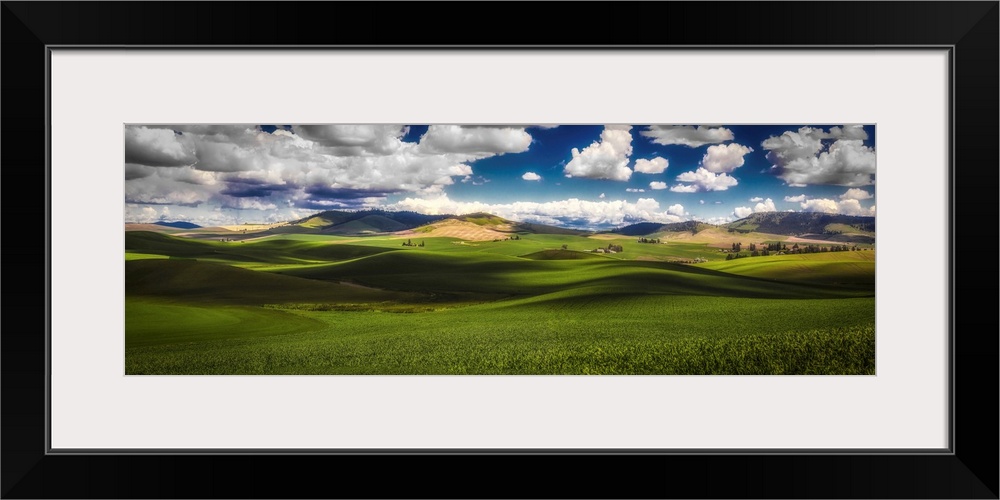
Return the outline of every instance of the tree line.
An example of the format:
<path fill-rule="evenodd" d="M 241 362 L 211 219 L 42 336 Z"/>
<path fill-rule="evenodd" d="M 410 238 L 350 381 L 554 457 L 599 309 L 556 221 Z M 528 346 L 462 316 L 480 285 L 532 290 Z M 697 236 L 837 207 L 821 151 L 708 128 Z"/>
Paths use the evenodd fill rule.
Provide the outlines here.
<path fill-rule="evenodd" d="M 753 243 L 748 246 L 750 254 L 742 254 L 742 243 L 732 243 L 731 252 L 727 255 L 726 260 L 731 260 L 748 257 L 768 256 L 775 252 L 779 252 L 787 254 L 819 253 L 830 252 L 856 251 L 863 250 L 857 246 L 840 245 L 822 246 L 811 244 L 800 246 L 796 243 L 789 249 L 786 244 L 778 242 L 774 243 L 768 243 L 764 246 L 759 247 Z"/>

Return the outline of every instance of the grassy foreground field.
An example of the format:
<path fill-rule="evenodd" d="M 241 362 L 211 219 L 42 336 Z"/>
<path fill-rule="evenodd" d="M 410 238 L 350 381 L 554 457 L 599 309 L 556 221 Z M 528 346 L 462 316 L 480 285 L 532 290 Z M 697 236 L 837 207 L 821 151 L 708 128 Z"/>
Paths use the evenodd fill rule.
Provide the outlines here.
<path fill-rule="evenodd" d="M 295 234 L 270 236 L 245 242 L 198 240 L 130 230 L 126 235 L 125 369 L 127 374 L 873 374 L 875 369 L 874 251 L 756 257 L 726 261 L 717 249 L 702 243 L 641 244 L 628 237 L 615 239 L 553 234 L 525 234 L 518 240 L 472 242 L 442 237 L 412 237 L 414 247 L 401 245 L 408 239 L 388 236 L 357 237 Z M 598 254 L 588 251 L 613 244 L 624 246 L 622 253 Z M 708 260 L 700 264 L 675 263 L 696 258 Z"/>

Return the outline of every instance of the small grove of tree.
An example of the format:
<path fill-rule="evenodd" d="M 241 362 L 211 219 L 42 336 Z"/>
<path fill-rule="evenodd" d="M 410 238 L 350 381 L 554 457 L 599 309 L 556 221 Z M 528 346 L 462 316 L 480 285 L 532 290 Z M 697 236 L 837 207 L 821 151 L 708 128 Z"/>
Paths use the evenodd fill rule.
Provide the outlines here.
<path fill-rule="evenodd" d="M 412 241 L 413 240 L 408 239 L 406 242 L 402 243 L 402 246 L 414 247 L 419 245 L 414 244 Z M 422 242 L 419 246 L 423 246 Z"/>
<path fill-rule="evenodd" d="M 856 246 L 840 245 L 822 246 L 814 244 L 808 244 L 804 246 L 800 246 L 795 242 L 790 249 L 787 245 L 780 243 L 769 243 L 764 246 L 759 247 L 755 244 L 750 244 L 748 248 L 751 250 L 750 256 L 767 256 L 774 252 L 779 251 L 791 254 L 801 254 L 852 251 L 864 250 Z M 738 254 L 741 249 L 740 243 L 734 243 L 731 251 Z"/>
<path fill-rule="evenodd" d="M 568 245 L 566 244 L 564 244 L 560 247 L 564 250 L 567 250 L 568 249 Z"/>
<path fill-rule="evenodd" d="M 773 243 L 767 243 L 766 247 L 768 252 L 787 251 L 787 247 L 783 244 L 779 242 L 775 242 Z"/>
<path fill-rule="evenodd" d="M 623 246 L 619 245 L 611 244 L 609 244 L 607 248 L 608 251 L 621 252 L 623 252 Z"/>
<path fill-rule="evenodd" d="M 643 243 L 647 243 L 658 244 L 662 241 L 658 238 L 654 238 L 656 239 L 642 237 L 636 242 Z"/>

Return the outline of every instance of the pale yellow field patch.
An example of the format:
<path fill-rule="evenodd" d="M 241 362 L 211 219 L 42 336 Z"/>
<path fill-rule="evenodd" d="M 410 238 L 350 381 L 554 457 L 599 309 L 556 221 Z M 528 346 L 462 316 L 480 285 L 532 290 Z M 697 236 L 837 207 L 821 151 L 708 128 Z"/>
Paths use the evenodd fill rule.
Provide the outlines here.
<path fill-rule="evenodd" d="M 450 237 L 470 241 L 491 241 L 497 239 L 503 240 L 509 237 L 511 233 L 503 231 L 513 231 L 512 227 L 506 224 L 491 226 L 481 226 L 471 222 L 449 219 L 439 221 L 411 230 L 396 232 L 395 236 L 402 238 L 435 237 Z"/>

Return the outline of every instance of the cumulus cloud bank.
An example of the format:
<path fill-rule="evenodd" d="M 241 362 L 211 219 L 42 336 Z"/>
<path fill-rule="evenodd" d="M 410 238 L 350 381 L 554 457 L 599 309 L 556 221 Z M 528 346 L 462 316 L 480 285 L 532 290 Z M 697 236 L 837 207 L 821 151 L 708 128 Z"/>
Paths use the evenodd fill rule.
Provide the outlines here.
<path fill-rule="evenodd" d="M 463 214 L 479 212 L 488 212 L 511 220 L 580 227 L 610 227 L 633 222 L 646 221 L 666 223 L 683 221 L 684 207 L 679 204 L 671 205 L 664 211 L 656 200 L 649 198 L 640 198 L 634 203 L 626 201 L 589 201 L 572 198 L 564 200 L 544 202 L 518 202 L 503 204 L 493 204 L 478 202 L 464 202 L 450 199 L 446 194 L 434 197 L 416 198 L 409 197 L 386 207 L 392 210 L 408 210 L 432 215 L 449 214 Z"/>
<path fill-rule="evenodd" d="M 804 212 L 818 212 L 862 216 L 875 216 L 875 205 L 868 209 L 863 208 L 858 200 L 854 199 L 848 199 L 837 201 L 830 199 L 810 199 L 799 204 Z"/>
<path fill-rule="evenodd" d="M 876 162 L 874 149 L 864 145 L 864 141 L 869 137 L 860 125 L 842 127 L 833 127 L 828 131 L 810 127 L 803 127 L 796 131 L 787 131 L 779 136 L 772 136 L 762 142 L 762 147 L 768 151 L 767 158 L 773 164 L 772 171 L 789 185 L 800 187 L 817 184 L 856 187 L 873 185 Z"/>
<path fill-rule="evenodd" d="M 410 193 L 432 195 L 459 179 L 477 185 L 470 162 L 488 157 L 527 151 L 533 139 L 524 127 L 431 125 L 417 142 L 404 142 L 409 127 L 398 125 L 304 125 L 265 131 L 257 125 L 127 125 L 124 130 L 125 156 L 125 203 L 198 206 L 205 203 L 224 208 L 246 210 L 363 208 L 377 203 L 390 195 Z"/>
<path fill-rule="evenodd" d="M 811 199 L 805 194 L 794 196 L 785 196 L 783 201 L 799 203 L 801 209 L 805 212 L 815 212 L 861 216 L 875 216 L 875 206 L 864 208 L 859 201 L 873 199 L 874 195 L 865 190 L 857 188 L 851 188 L 839 196 L 837 200 L 826 198 L 817 198 Z"/>

